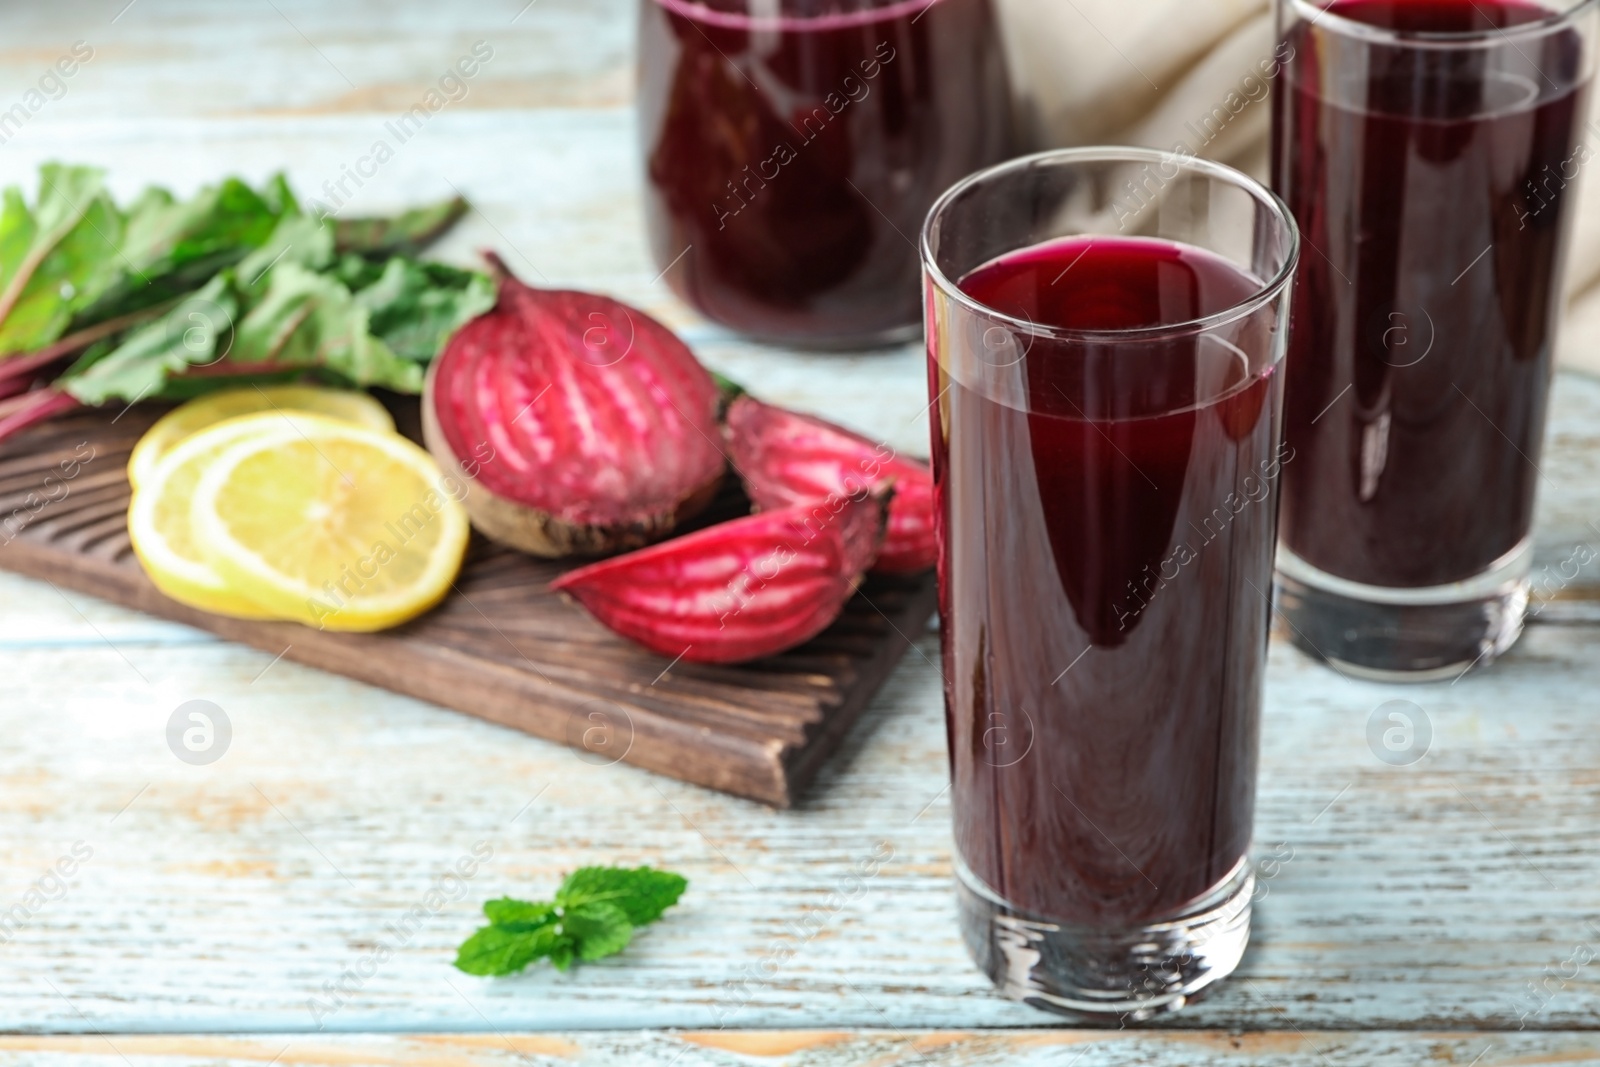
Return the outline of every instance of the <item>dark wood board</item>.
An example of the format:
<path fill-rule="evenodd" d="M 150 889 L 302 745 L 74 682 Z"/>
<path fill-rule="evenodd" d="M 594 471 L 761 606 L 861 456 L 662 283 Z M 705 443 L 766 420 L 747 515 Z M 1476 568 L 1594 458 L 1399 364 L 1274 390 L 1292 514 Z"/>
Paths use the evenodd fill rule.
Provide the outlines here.
<path fill-rule="evenodd" d="M 377 634 L 332 633 L 293 624 L 241 621 L 201 612 L 168 599 L 148 581 L 131 549 L 124 520 L 130 494 L 125 462 L 136 440 L 165 409 L 147 404 L 124 412 L 87 411 L 37 427 L 0 446 L 0 567 L 198 628 L 291 659 L 578 748 L 594 763 L 627 762 L 665 775 L 781 807 L 792 806 L 931 616 L 936 604 L 934 577 L 869 579 L 835 624 L 812 642 L 783 655 L 740 667 L 670 663 L 607 632 L 581 609 L 544 588 L 565 567 L 474 539 L 456 591 L 437 609 L 403 627 Z M 729 517 L 747 506 L 731 486 L 706 518 Z M 394 404 L 401 429 L 415 429 L 415 400 Z"/>

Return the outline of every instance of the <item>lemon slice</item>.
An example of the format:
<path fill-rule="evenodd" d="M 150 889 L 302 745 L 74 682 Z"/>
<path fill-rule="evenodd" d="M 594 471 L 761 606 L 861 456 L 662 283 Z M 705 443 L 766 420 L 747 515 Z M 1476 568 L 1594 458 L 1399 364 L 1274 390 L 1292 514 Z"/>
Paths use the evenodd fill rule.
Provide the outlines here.
<path fill-rule="evenodd" d="M 224 420 L 186 438 L 161 457 L 144 477 L 130 504 L 128 520 L 132 548 L 153 583 L 169 597 L 205 611 L 246 619 L 274 618 L 274 614 L 235 592 L 211 566 L 192 537 L 190 519 L 193 493 L 209 464 L 227 448 L 252 432 L 260 432 L 261 424 L 251 418 Z"/>
<path fill-rule="evenodd" d="M 382 404 L 363 392 L 303 385 L 277 385 L 231 389 L 209 394 L 181 405 L 155 422 L 136 445 L 131 454 L 128 467 L 130 482 L 136 489 L 144 482 L 161 458 L 186 437 L 209 426 L 240 415 L 274 410 L 312 412 L 378 430 L 394 430 L 394 421 Z"/>
<path fill-rule="evenodd" d="M 242 417 L 237 423 L 256 422 L 260 431 L 245 433 L 209 463 L 194 493 L 190 516 L 192 533 L 213 569 L 238 593 L 284 617 L 329 630 L 370 631 L 397 625 L 432 607 L 451 589 L 466 551 L 469 529 L 459 483 L 444 477 L 426 451 L 397 434 L 379 432 L 317 416 L 284 417 L 271 413 Z"/>

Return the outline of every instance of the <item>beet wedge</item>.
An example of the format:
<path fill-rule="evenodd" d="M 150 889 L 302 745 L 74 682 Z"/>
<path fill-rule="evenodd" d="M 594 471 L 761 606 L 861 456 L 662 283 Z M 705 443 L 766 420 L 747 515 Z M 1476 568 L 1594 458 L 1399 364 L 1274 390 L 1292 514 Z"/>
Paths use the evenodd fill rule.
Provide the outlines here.
<path fill-rule="evenodd" d="M 719 390 L 709 374 L 676 335 L 644 313 L 607 297 L 577 291 L 536 289 L 520 283 L 493 254 L 486 254 L 500 281 L 497 306 L 459 329 L 429 370 L 423 405 L 424 439 L 439 463 L 469 486 L 464 502 L 474 525 L 489 538 L 539 556 L 598 555 L 639 547 L 660 539 L 711 501 L 725 470 L 718 423 Z"/>
<path fill-rule="evenodd" d="M 937 554 L 933 517 L 933 483 L 928 465 L 896 455 L 893 450 L 818 418 L 793 412 L 741 395 L 730 404 L 725 417 L 728 456 L 756 507 L 766 510 L 853 493 L 892 482 L 894 489 L 885 541 L 873 569 L 880 574 L 908 574 L 921 572 L 935 565 Z"/>
<path fill-rule="evenodd" d="M 613 559 L 575 569 L 550 584 L 576 600 L 607 628 L 661 655 L 701 663 L 735 663 L 777 654 L 813 638 L 836 619 L 873 561 L 884 532 L 889 493 L 879 491 L 819 504 L 809 503 L 732 520 Z"/>

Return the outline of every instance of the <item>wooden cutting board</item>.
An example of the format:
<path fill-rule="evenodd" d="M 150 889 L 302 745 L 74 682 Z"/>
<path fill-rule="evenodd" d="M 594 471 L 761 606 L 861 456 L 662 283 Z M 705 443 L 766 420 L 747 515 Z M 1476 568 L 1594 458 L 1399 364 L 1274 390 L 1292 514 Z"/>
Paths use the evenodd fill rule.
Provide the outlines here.
<path fill-rule="evenodd" d="M 566 567 L 490 544 L 476 535 L 455 592 L 440 607 L 408 625 L 375 635 L 322 632 L 295 624 L 241 621 L 197 611 L 163 596 L 146 578 L 130 547 L 124 517 L 131 493 L 125 472 L 128 454 L 140 435 L 166 409 L 147 405 L 122 412 L 83 412 L 33 429 L 0 447 L 0 567 L 209 631 L 259 649 L 578 748 L 593 763 L 623 762 L 779 807 L 792 805 L 935 611 L 934 578 L 870 579 L 831 628 L 801 649 L 740 667 L 672 663 L 617 638 L 545 586 Z M 742 515 L 749 505 L 731 485 L 703 521 Z M 390 402 L 401 429 L 416 438 L 416 400 L 401 397 Z"/>

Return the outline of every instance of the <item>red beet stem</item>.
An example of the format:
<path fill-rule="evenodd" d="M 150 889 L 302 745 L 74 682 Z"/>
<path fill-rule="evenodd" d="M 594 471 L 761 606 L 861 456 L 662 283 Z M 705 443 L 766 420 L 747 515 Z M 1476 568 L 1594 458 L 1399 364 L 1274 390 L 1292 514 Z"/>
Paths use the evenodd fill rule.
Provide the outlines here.
<path fill-rule="evenodd" d="M 313 369 L 303 364 L 267 361 L 255 362 L 238 362 L 230 360 L 219 360 L 214 363 L 190 366 L 181 373 L 183 378 L 220 378 L 275 374 L 295 370 L 303 371 Z"/>
<path fill-rule="evenodd" d="M 0 378 L 0 399 L 14 397 L 28 392 L 38 379 L 31 375 L 19 375 L 8 378 Z"/>
<path fill-rule="evenodd" d="M 82 406 L 77 399 L 68 394 L 48 389 L 33 392 L 0 405 L 0 443 L 32 426 L 77 409 Z"/>
<path fill-rule="evenodd" d="M 508 280 L 513 280 L 515 276 L 499 254 L 495 250 L 486 248 L 479 251 L 488 268 L 488 273 L 498 286 Z"/>
<path fill-rule="evenodd" d="M 7 383 L 18 381 L 31 382 L 37 373 L 55 363 L 76 354 L 80 349 L 61 349 L 56 344 L 32 353 L 0 359 L 0 382 Z"/>
<path fill-rule="evenodd" d="M 82 352 L 95 342 L 114 335 L 129 327 L 154 318 L 173 305 L 169 302 L 104 321 L 67 335 L 44 347 L 31 352 L 0 356 L 0 382 L 9 382 L 18 378 L 31 377 L 35 372 Z"/>

